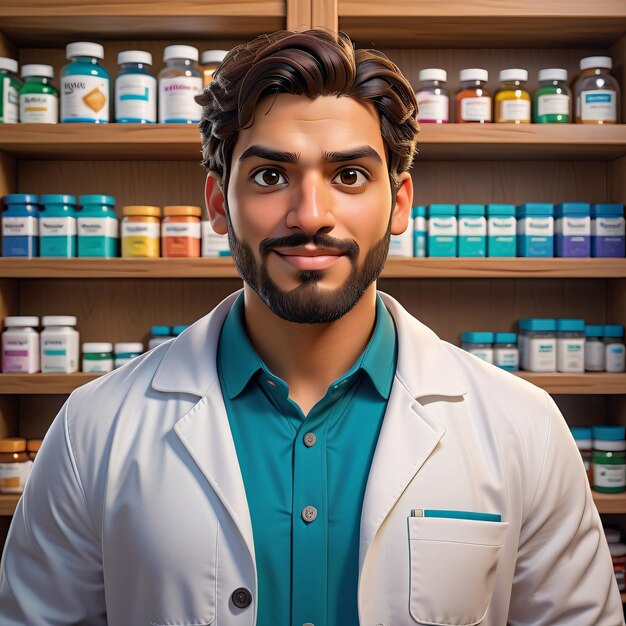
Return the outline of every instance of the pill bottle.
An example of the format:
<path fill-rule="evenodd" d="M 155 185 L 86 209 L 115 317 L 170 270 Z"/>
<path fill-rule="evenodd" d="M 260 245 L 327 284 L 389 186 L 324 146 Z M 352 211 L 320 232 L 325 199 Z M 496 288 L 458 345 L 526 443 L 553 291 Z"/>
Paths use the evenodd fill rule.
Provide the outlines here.
<path fill-rule="evenodd" d="M 585 325 L 585 370 L 598 372 L 605 371 L 605 355 L 604 332 L 604 325 Z"/>
<path fill-rule="evenodd" d="M 159 88 L 158 108 L 159 112 L 159 123 L 196 123 L 201 119 L 202 107 L 195 102 L 194 97 L 203 92 L 203 78 L 202 71 L 198 63 L 198 50 L 192 46 L 180 45 L 174 45 L 165 47 L 163 59 L 166 64 L 159 74 L 158 80 Z"/>
<path fill-rule="evenodd" d="M 615 543 L 621 543 L 621 532 L 619 529 L 605 526 L 603 530 L 608 544 Z"/>
<path fill-rule="evenodd" d="M 557 371 L 565 373 L 581 373 L 585 372 L 584 361 L 585 335 L 585 324 L 583 319 L 556 319 L 556 326 L 557 348 Z"/>
<path fill-rule="evenodd" d="M 159 257 L 160 243 L 160 222 L 161 208 L 153 206 L 125 206 L 123 210 L 123 217 L 121 226 L 122 248 L 122 257 L 128 258 L 145 257 L 152 258 Z"/>
<path fill-rule="evenodd" d="M 617 493 L 626 491 L 626 452 L 625 428 L 621 426 L 592 426 L 593 442 L 592 462 L 593 470 L 593 486 L 596 491 L 604 493 Z"/>
<path fill-rule="evenodd" d="M 105 123 L 109 122 L 109 72 L 99 63 L 104 57 L 104 49 L 102 45 L 90 42 L 77 42 L 66 45 L 66 56 L 71 62 L 62 68 L 60 85 L 61 99 L 61 123 L 78 122 Z"/>
<path fill-rule="evenodd" d="M 591 228 L 590 205 L 586 203 L 565 202 L 555 205 L 555 221 L 554 225 L 555 241 L 555 257 L 570 257 L 587 258 L 591 256 Z"/>
<path fill-rule="evenodd" d="M 556 372 L 556 319 L 526 318 L 519 320 L 519 334 L 520 364 L 522 369 L 534 372 Z"/>
<path fill-rule="evenodd" d="M 420 71 L 419 74 L 420 85 L 416 93 L 416 98 L 418 106 L 418 110 L 417 121 L 424 123 L 447 123 L 449 120 L 449 101 L 450 95 L 448 90 L 445 86 L 447 79 L 447 73 L 445 70 L 436 68 L 428 68 Z"/>
<path fill-rule="evenodd" d="M 400 234 L 390 236 L 388 254 L 389 257 L 413 257 L 414 241 L 414 236 L 413 217 L 411 216 L 408 221 L 407 228 Z"/>
<path fill-rule="evenodd" d="M 21 87 L 21 82 L 18 78 L 18 63 L 16 60 L 4 57 L 0 57 L 0 124 L 9 123 L 17 123 L 19 110 L 19 91 Z"/>
<path fill-rule="evenodd" d="M 426 216 L 426 208 L 423 206 L 417 206 L 412 208 L 412 212 L 414 233 L 413 250 L 413 257 L 420 258 L 426 257 L 426 239 L 427 235 Z"/>
<path fill-rule="evenodd" d="M 500 71 L 500 80 L 501 84 L 500 88 L 495 95 L 495 121 L 499 123 L 513 123 L 518 124 L 531 122 L 531 97 L 525 86 L 528 79 L 528 74 L 527 70 L 521 69 L 508 69 Z"/>
<path fill-rule="evenodd" d="M 41 373 L 63 373 L 68 374 L 78 371 L 79 363 L 79 334 L 75 327 L 78 319 L 74 316 L 44 316 L 42 320 L 43 330 L 41 334 Z"/>
<path fill-rule="evenodd" d="M 534 257 L 545 258 L 554 256 L 554 208 L 552 204 L 546 203 L 527 203 L 517 207 L 517 254 L 521 257 Z"/>
<path fill-rule="evenodd" d="M 144 347 L 142 343 L 136 342 L 125 342 L 120 343 L 115 343 L 114 349 L 115 353 L 115 359 L 114 364 L 115 368 L 121 367 L 135 358 L 141 355 L 144 351 Z"/>
<path fill-rule="evenodd" d="M 514 205 L 506 204 L 489 204 L 486 209 L 487 215 L 487 257 L 516 257 L 516 244 L 517 224 L 515 214 L 516 209 Z"/>
<path fill-rule="evenodd" d="M 57 124 L 59 117 L 59 91 L 51 84 L 54 76 L 54 68 L 49 65 L 30 64 L 22 66 L 21 75 L 24 82 L 19 91 L 19 109 L 20 123 L 34 123 Z"/>
<path fill-rule="evenodd" d="M 26 439 L 14 437 L 0 439 L 0 493 L 5 494 L 22 494 L 30 472 L 32 463 L 26 451 Z"/>
<path fill-rule="evenodd" d="M 608 545 L 612 561 L 614 574 L 619 592 L 622 592 L 626 590 L 626 545 L 621 543 L 611 543 Z"/>
<path fill-rule="evenodd" d="M 492 120 L 492 99 L 491 94 L 486 87 L 488 79 L 488 71 L 483 69 L 474 68 L 460 70 L 460 76 L 461 88 L 456 95 L 456 118 L 458 123 L 490 123 Z"/>
<path fill-rule="evenodd" d="M 172 339 L 171 329 L 170 326 L 164 326 L 156 325 L 151 327 L 151 337 L 148 344 L 148 349 L 150 350 L 156 347 L 161 344 L 166 342 Z"/>
<path fill-rule="evenodd" d="M 94 342 L 82 344 L 82 371 L 89 373 L 102 373 L 111 372 L 114 368 L 113 346 L 112 343 L 102 342 L 100 343 Z"/>
<path fill-rule="evenodd" d="M 7 194 L 3 199 L 6 209 L 2 215 L 2 257 L 17 257 L 32 258 L 38 256 L 39 248 L 39 196 L 32 194 Z"/>
<path fill-rule="evenodd" d="M 227 235 L 223 235 L 216 233 L 213 229 L 209 219 L 205 219 L 201 221 L 202 237 L 202 257 L 210 257 L 231 256 L 228 238 Z"/>
<path fill-rule="evenodd" d="M 194 206 L 165 206 L 164 211 L 164 217 L 161 227 L 162 257 L 182 257 L 186 258 L 199 257 L 201 249 L 201 219 L 202 211 L 200 207 Z"/>
<path fill-rule="evenodd" d="M 490 332 L 462 332 L 461 335 L 462 348 L 477 357 L 489 363 L 494 363 L 494 352 L 493 347 L 494 337 L 494 333 Z"/>
<path fill-rule="evenodd" d="M 26 443 L 26 448 L 30 461 L 34 461 L 39 451 L 43 441 L 42 439 L 29 439 Z"/>
<path fill-rule="evenodd" d="M 478 204 L 460 204 L 458 207 L 458 257 L 486 257 L 487 222 L 485 216 L 485 206 Z"/>
<path fill-rule="evenodd" d="M 499 367 L 508 371 L 519 371 L 519 350 L 517 346 L 517 333 L 499 332 L 494 334 L 494 364 Z"/>
<path fill-rule="evenodd" d="M 213 75 L 228 53 L 226 50 L 208 50 L 203 52 L 202 51 L 201 59 L 203 79 L 203 86 L 205 87 L 209 85 L 213 78 Z"/>
<path fill-rule="evenodd" d="M 591 473 L 592 455 L 593 444 L 592 441 L 592 430 L 588 427 L 571 427 L 570 429 L 577 446 L 581 455 L 586 472 L 591 485 L 592 483 Z"/>
<path fill-rule="evenodd" d="M 626 363 L 625 359 L 626 351 L 624 341 L 624 325 L 605 325 L 604 330 L 605 358 L 605 372 L 618 373 L 626 371 Z"/>
<path fill-rule="evenodd" d="M 45 194 L 40 197 L 40 202 L 43 207 L 39 220 L 40 236 L 40 256 L 52 258 L 60 257 L 67 258 L 75 257 L 77 249 L 76 232 L 77 234 L 76 213 L 77 199 L 73 196 L 62 194 Z"/>
<path fill-rule="evenodd" d="M 190 325 L 176 325 L 172 327 L 172 332 L 174 337 L 176 337 L 183 333 Z"/>
<path fill-rule="evenodd" d="M 157 123 L 157 82 L 155 77 L 149 72 L 152 65 L 152 55 L 148 52 L 136 50 L 131 50 L 118 53 L 119 72 L 115 82 L 115 121 L 119 123 Z"/>
<path fill-rule="evenodd" d="M 4 319 L 5 330 L 2 335 L 2 373 L 24 373 L 29 374 L 39 372 L 40 366 L 40 347 L 39 334 L 35 329 L 39 324 L 39 318 L 35 316 L 9 316 Z"/>
<path fill-rule="evenodd" d="M 623 258 L 626 253 L 626 244 L 624 212 L 624 204 L 591 204 L 591 252 L 593 257 L 612 257 Z"/>
<path fill-rule="evenodd" d="M 567 84 L 568 74 L 566 69 L 556 68 L 539 70 L 539 87 L 535 92 L 533 98 L 533 123 L 571 123 L 571 93 Z"/>
<path fill-rule="evenodd" d="M 118 221 L 114 210 L 115 200 L 113 196 L 96 194 L 79 196 L 79 202 L 83 209 L 77 214 L 78 236 L 78 257 L 114 258 L 118 256 L 119 242 Z"/>
<path fill-rule="evenodd" d="M 428 208 L 428 257 L 456 257 L 458 253 L 458 223 L 456 215 L 456 207 L 452 204 L 431 204 Z"/>
<path fill-rule="evenodd" d="M 576 82 L 574 88 L 576 108 L 576 123 L 593 124 L 608 124 L 619 123 L 620 99 L 620 90 L 618 82 L 610 73 L 612 66 L 612 58 L 604 56 L 594 56 L 581 59 L 580 64 L 581 73 Z"/>

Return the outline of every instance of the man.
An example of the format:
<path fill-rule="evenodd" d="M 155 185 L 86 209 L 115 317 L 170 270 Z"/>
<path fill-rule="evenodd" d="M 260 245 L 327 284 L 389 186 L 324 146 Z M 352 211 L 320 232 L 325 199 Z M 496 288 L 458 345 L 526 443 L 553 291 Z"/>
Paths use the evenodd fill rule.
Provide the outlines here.
<path fill-rule="evenodd" d="M 442 341 L 390 297 L 375 290 L 391 237 L 406 230 L 412 199 L 410 168 L 417 134 L 415 97 L 395 65 L 376 52 L 354 51 L 347 37 L 311 31 L 274 33 L 231 51 L 201 98 L 207 204 L 214 230 L 227 235 L 244 287 L 176 339 L 73 393 L 47 434 L 9 532 L 0 581 L 0 622 L 3 626 L 79 624 L 139 625 L 406 626 L 411 624 L 558 625 L 616 626 L 624 621 L 607 547 L 579 454 L 559 411 L 546 393 Z"/>

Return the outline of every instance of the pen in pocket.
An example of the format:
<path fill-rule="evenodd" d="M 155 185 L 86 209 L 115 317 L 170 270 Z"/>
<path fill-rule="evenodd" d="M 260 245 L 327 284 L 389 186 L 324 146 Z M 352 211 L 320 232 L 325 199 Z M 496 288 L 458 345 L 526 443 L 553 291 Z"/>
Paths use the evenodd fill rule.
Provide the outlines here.
<path fill-rule="evenodd" d="M 497 514 L 467 511 L 444 510 L 412 509 L 411 514 L 412 517 L 444 518 L 496 522 L 501 522 L 501 515 Z"/>

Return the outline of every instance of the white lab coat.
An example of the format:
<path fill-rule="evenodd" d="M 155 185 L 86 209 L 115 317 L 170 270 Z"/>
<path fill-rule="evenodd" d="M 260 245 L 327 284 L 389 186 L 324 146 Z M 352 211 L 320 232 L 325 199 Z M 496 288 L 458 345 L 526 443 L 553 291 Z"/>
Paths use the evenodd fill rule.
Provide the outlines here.
<path fill-rule="evenodd" d="M 605 539 L 577 448 L 560 413 L 547 393 L 445 342 L 409 314 L 391 296 L 380 293 L 396 323 L 399 346 L 397 370 L 367 484 L 361 519 L 359 597 L 360 626 L 407 626 L 416 624 L 617 626 L 623 623 L 622 608 Z M 48 432 L 11 525 L 0 576 L 0 625 L 5 626 L 101 625 L 118 626 L 254 626 L 256 618 L 256 567 L 250 514 L 216 371 L 216 347 L 222 323 L 238 294 L 234 294 L 177 338 L 73 393 Z M 410 517 L 412 508 L 464 510 L 502 514 L 502 522 Z M 230 594 L 241 586 L 251 591 L 252 604 L 236 609 Z"/>

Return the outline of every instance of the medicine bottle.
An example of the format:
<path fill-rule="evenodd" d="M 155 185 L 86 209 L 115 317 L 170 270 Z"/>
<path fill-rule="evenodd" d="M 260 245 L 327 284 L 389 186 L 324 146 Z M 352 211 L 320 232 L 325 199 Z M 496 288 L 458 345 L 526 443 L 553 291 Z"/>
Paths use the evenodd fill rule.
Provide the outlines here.
<path fill-rule="evenodd" d="M 41 373 L 59 373 L 68 374 L 78 371 L 79 363 L 79 334 L 75 327 L 78 319 L 74 316 L 44 316 L 41 321 L 44 328 L 41 334 Z"/>
<path fill-rule="evenodd" d="M 618 82 L 610 73 L 612 66 L 612 58 L 603 56 L 581 58 L 580 65 L 581 72 L 574 86 L 576 107 L 576 123 L 593 124 L 619 123 L 620 97 L 620 91 Z"/>
<path fill-rule="evenodd" d="M 417 121 L 424 123 L 447 123 L 449 120 L 449 99 L 450 95 L 448 90 L 445 86 L 447 79 L 447 73 L 444 69 L 430 68 L 419 71 L 419 75 L 420 85 L 416 93 L 416 98 L 418 105 L 418 110 Z"/>
<path fill-rule="evenodd" d="M 604 332 L 604 325 L 585 325 L 585 370 L 598 372 L 605 371 L 605 355 Z"/>
<path fill-rule="evenodd" d="M 621 543 L 621 532 L 619 529 L 610 527 L 603 526 L 603 530 L 608 544 L 615 543 Z"/>
<path fill-rule="evenodd" d="M 429 257 L 456 257 L 458 253 L 458 221 L 456 215 L 456 206 L 452 204 L 431 204 L 428 208 L 428 235 L 427 244 Z"/>
<path fill-rule="evenodd" d="M 519 350 L 517 346 L 517 333 L 494 333 L 494 364 L 499 367 L 508 371 L 519 371 Z"/>
<path fill-rule="evenodd" d="M 207 50 L 202 53 L 201 58 L 203 78 L 203 86 L 205 87 L 209 85 L 213 78 L 215 71 L 223 61 L 228 52 L 225 50 Z"/>
<path fill-rule="evenodd" d="M 516 237 L 517 231 L 516 210 L 514 205 L 506 204 L 489 204 L 487 207 L 487 257 L 516 257 Z"/>
<path fill-rule="evenodd" d="M 26 447 L 29 458 L 32 461 L 34 461 L 39 451 L 43 441 L 42 439 L 29 439 L 26 443 Z"/>
<path fill-rule="evenodd" d="M 523 370 L 535 372 L 556 372 L 556 319 L 526 318 L 519 320 L 519 332 L 520 365 Z"/>
<path fill-rule="evenodd" d="M 0 439 L 0 493 L 5 494 L 22 494 L 30 473 L 32 463 L 26 451 L 26 439 L 9 437 Z"/>
<path fill-rule="evenodd" d="M 79 196 L 79 202 L 83 209 L 77 214 L 78 230 L 78 257 L 114 258 L 118 256 L 119 244 L 118 220 L 114 210 L 115 200 L 113 196 L 96 194 Z"/>
<path fill-rule="evenodd" d="M 565 373 L 581 373 L 585 372 L 584 361 L 585 335 L 585 324 L 583 319 L 556 319 L 556 326 L 557 348 L 557 371 Z"/>
<path fill-rule="evenodd" d="M 159 74 L 158 80 L 159 86 L 158 115 L 160 123 L 196 123 L 201 119 L 202 107 L 195 102 L 194 97 L 203 91 L 203 78 L 202 71 L 198 63 L 198 50 L 192 46 L 180 45 L 173 45 L 165 47 L 163 59 L 166 64 Z"/>
<path fill-rule="evenodd" d="M 500 71 L 500 80 L 501 84 L 500 88 L 495 95 L 495 121 L 499 123 L 514 123 L 518 124 L 531 122 L 531 96 L 524 86 L 528 79 L 528 74 L 527 70 L 521 69 L 508 69 Z"/>
<path fill-rule="evenodd" d="M 591 204 L 591 252 L 593 257 L 615 258 L 624 258 L 626 250 L 626 233 L 623 204 Z"/>
<path fill-rule="evenodd" d="M 539 87 L 535 92 L 533 98 L 533 123 L 571 123 L 571 93 L 567 84 L 568 74 L 566 69 L 551 68 L 539 70 Z"/>
<path fill-rule="evenodd" d="M 57 124 L 59 119 L 59 91 L 51 84 L 54 76 L 54 68 L 49 65 L 30 64 L 22 66 L 21 75 L 24 81 L 19 92 L 20 123 L 36 123 Z"/>
<path fill-rule="evenodd" d="M 423 206 L 417 206 L 412 208 L 412 212 L 414 233 L 414 240 L 413 257 L 420 258 L 426 257 L 427 251 L 427 247 L 426 240 L 427 236 L 426 215 L 426 208 Z"/>
<path fill-rule="evenodd" d="M 122 257 L 128 258 L 145 257 L 152 258 L 159 257 L 160 245 L 160 220 L 161 208 L 153 206 L 127 206 L 123 208 L 123 217 L 121 226 L 122 248 Z"/>
<path fill-rule="evenodd" d="M 592 483 L 591 465 L 592 463 L 592 450 L 593 446 L 592 439 L 592 430 L 588 427 L 571 427 L 571 432 L 581 455 L 586 472 L 591 485 Z"/>
<path fill-rule="evenodd" d="M 2 215 L 2 256 L 7 257 L 17 257 L 32 258 L 38 256 L 39 246 L 39 196 L 31 194 L 9 194 L 3 197 L 3 201 L 7 208 Z"/>
<path fill-rule="evenodd" d="M 104 49 L 102 45 L 90 42 L 77 42 L 66 45 L 66 57 L 71 61 L 61 69 L 61 123 L 78 122 L 105 123 L 109 122 L 109 72 L 99 63 L 104 57 Z"/>
<path fill-rule="evenodd" d="M 619 592 L 622 592 L 626 590 L 626 545 L 621 543 L 609 543 L 608 547 L 612 560 L 613 570 Z"/>
<path fill-rule="evenodd" d="M 604 493 L 617 493 L 626 491 L 626 452 L 625 428 L 621 426 L 592 426 L 594 448 L 592 453 L 593 479 L 593 486 L 596 491 Z"/>
<path fill-rule="evenodd" d="M 213 257 L 230 256 L 231 254 L 227 235 L 220 235 L 213 230 L 211 223 L 209 219 L 205 219 L 201 221 L 202 235 L 202 257 Z"/>
<path fill-rule="evenodd" d="M 605 372 L 618 373 L 626 371 L 626 350 L 624 342 L 624 325 L 606 325 L 604 328 L 605 360 Z"/>
<path fill-rule="evenodd" d="M 16 60 L 4 57 L 0 57 L 0 124 L 11 123 L 18 123 L 19 101 L 19 92 L 21 83 L 17 76 L 18 68 L 18 63 Z"/>
<path fill-rule="evenodd" d="M 115 121 L 119 123 L 157 123 L 157 80 L 149 71 L 152 64 L 152 55 L 148 52 L 136 50 L 130 50 L 118 53 L 119 72 L 115 82 Z"/>
<path fill-rule="evenodd" d="M 488 74 L 487 70 L 474 68 L 475 69 L 464 69 L 460 71 L 460 76 L 461 88 L 456 95 L 456 114 L 458 123 L 490 123 L 492 120 L 492 100 L 491 93 L 487 90 L 486 86 L 488 79 Z"/>
<path fill-rule="evenodd" d="M 555 223 L 554 227 L 555 237 L 555 256 L 573 258 L 587 258 L 591 256 L 591 228 L 590 205 L 586 203 L 566 202 L 555 205 Z"/>
<path fill-rule="evenodd" d="M 114 367 L 117 368 L 124 365 L 133 359 L 141 355 L 144 351 L 144 347 L 142 343 L 136 342 L 125 342 L 120 343 L 116 343 L 114 347 Z"/>
<path fill-rule="evenodd" d="M 113 344 L 105 342 L 93 342 L 89 343 L 83 343 L 82 348 L 83 355 L 82 360 L 82 371 L 92 373 L 102 373 L 111 372 L 114 368 Z"/>
<path fill-rule="evenodd" d="M 62 194 L 45 194 L 40 197 L 40 202 L 43 207 L 39 220 L 40 234 L 40 256 L 54 258 L 60 257 L 67 258 L 75 257 L 77 249 L 76 232 L 77 234 L 76 211 L 77 199 L 73 196 Z"/>
<path fill-rule="evenodd" d="M 172 328 L 172 332 L 174 336 L 175 337 L 176 337 L 183 333 L 190 325 L 174 325 Z"/>
<path fill-rule="evenodd" d="M 191 258 L 200 256 L 201 246 L 201 219 L 202 211 L 200 207 L 194 206 L 165 206 L 164 211 L 164 218 L 161 225 L 162 257 L 180 257 Z"/>
<path fill-rule="evenodd" d="M 2 373 L 23 373 L 30 374 L 39 372 L 40 366 L 40 347 L 39 334 L 35 329 L 39 324 L 39 318 L 35 316 L 9 316 L 4 319 L 5 330 L 2 335 Z"/>
<path fill-rule="evenodd" d="M 486 257 L 487 223 L 485 216 L 485 206 L 478 204 L 458 204 L 458 257 Z"/>
<path fill-rule="evenodd" d="M 388 257 L 413 257 L 414 241 L 414 234 L 412 222 L 414 220 L 410 219 L 406 229 L 402 233 L 395 235 L 391 235 L 389 240 Z"/>
<path fill-rule="evenodd" d="M 463 332 L 461 335 L 462 348 L 477 357 L 489 363 L 494 363 L 494 358 L 493 346 L 494 338 L 494 333 L 490 332 Z"/>
<path fill-rule="evenodd" d="M 156 347 L 161 344 L 166 342 L 172 339 L 171 329 L 170 326 L 154 325 L 151 329 L 151 337 L 149 341 L 148 348 L 150 350 Z"/>
<path fill-rule="evenodd" d="M 517 207 L 517 255 L 521 257 L 529 257 L 548 258 L 554 256 L 554 206 L 549 203 L 527 203 Z"/>

